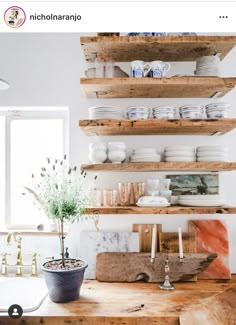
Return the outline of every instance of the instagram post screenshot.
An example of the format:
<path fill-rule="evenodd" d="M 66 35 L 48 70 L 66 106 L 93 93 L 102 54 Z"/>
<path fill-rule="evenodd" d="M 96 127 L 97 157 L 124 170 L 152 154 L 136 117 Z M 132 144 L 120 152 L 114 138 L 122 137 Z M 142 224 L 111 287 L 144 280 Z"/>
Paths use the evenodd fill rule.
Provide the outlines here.
<path fill-rule="evenodd" d="M 101 1 L 75 2 L 1 1 L 0 6 L 0 325 L 64 325 L 236 325 L 236 24 L 236 2 L 135 2 Z"/>

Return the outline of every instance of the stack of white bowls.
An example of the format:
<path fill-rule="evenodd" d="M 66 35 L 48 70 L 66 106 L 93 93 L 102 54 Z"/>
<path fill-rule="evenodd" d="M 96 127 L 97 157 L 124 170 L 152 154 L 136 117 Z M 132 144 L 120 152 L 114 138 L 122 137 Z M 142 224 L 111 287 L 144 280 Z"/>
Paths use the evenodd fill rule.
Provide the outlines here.
<path fill-rule="evenodd" d="M 221 195 L 180 195 L 179 197 L 178 195 L 178 199 L 177 203 L 184 206 L 221 206 L 225 204 L 225 198 Z"/>
<path fill-rule="evenodd" d="M 118 107 L 112 106 L 108 106 L 105 105 L 101 106 L 97 106 L 91 107 L 88 109 L 89 113 L 89 119 L 123 119 L 124 117 L 123 111 Z"/>
<path fill-rule="evenodd" d="M 193 104 L 190 104 L 186 105 L 179 107 L 179 111 L 180 115 L 182 118 L 199 119 L 203 118 L 204 112 L 204 107 L 201 105 Z"/>
<path fill-rule="evenodd" d="M 154 119 L 172 119 L 176 118 L 176 108 L 173 106 L 160 106 L 158 107 L 154 107 L 152 110 Z"/>
<path fill-rule="evenodd" d="M 196 161 L 195 148 L 190 146 L 166 146 L 164 150 L 164 160 L 167 162 L 192 162 Z"/>
<path fill-rule="evenodd" d="M 89 158 L 92 163 L 102 163 L 106 161 L 107 159 L 107 149 L 105 144 L 101 142 L 102 143 L 91 143 L 89 146 Z"/>
<path fill-rule="evenodd" d="M 230 106 L 230 104 L 221 102 L 217 102 L 219 103 L 212 103 L 205 106 L 205 107 L 207 118 L 226 118 L 228 117 L 228 113 Z"/>
<path fill-rule="evenodd" d="M 160 162 L 161 160 L 161 155 L 159 150 L 153 147 L 142 147 L 144 148 L 134 149 L 130 157 L 130 161 L 133 162 Z"/>
<path fill-rule="evenodd" d="M 108 145 L 108 159 L 113 163 L 120 163 L 125 161 L 126 157 L 126 146 L 124 142 L 109 142 Z"/>
<path fill-rule="evenodd" d="M 149 117 L 149 108 L 141 106 L 132 106 L 127 108 L 127 115 L 128 119 L 133 120 L 148 119 Z"/>
<path fill-rule="evenodd" d="M 196 69 L 194 72 L 195 75 L 212 76 L 219 76 L 220 72 L 220 58 L 217 56 L 204 56 L 202 57 L 197 59 L 196 62 Z"/>
<path fill-rule="evenodd" d="M 197 161 L 200 162 L 224 162 L 229 161 L 228 156 L 228 147 L 220 145 L 211 145 L 207 146 L 201 146 L 197 147 Z"/>

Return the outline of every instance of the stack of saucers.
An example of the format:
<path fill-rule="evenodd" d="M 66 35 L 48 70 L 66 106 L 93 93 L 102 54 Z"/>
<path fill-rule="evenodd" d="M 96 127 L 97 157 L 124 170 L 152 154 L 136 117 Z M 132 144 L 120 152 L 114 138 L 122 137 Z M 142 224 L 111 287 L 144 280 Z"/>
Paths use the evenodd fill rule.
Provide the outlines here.
<path fill-rule="evenodd" d="M 205 106 L 206 112 L 207 117 L 210 118 L 226 118 L 228 117 L 228 113 L 230 106 L 228 103 L 219 102 L 217 103 L 212 103 Z"/>
<path fill-rule="evenodd" d="M 184 206 L 221 206 L 225 204 L 225 198 L 221 195 L 180 195 L 179 197 L 178 195 L 178 199 L 177 203 Z"/>
<path fill-rule="evenodd" d="M 133 120 L 144 119 L 148 119 L 149 117 L 149 108 L 141 106 L 132 106 L 127 108 L 127 113 L 128 119 Z"/>
<path fill-rule="evenodd" d="M 218 145 L 210 145 L 208 146 L 203 146 L 197 147 L 197 161 L 200 162 L 224 162 L 229 161 L 228 156 L 228 148 L 224 146 Z"/>
<path fill-rule="evenodd" d="M 181 106 L 179 109 L 180 116 L 183 118 L 198 119 L 202 118 L 204 113 L 204 107 L 201 105 L 188 104 L 188 105 Z"/>
<path fill-rule="evenodd" d="M 176 108 L 173 106 L 158 106 L 160 107 L 155 107 L 152 109 L 153 115 L 154 118 L 159 119 L 174 119 L 176 116 Z"/>
<path fill-rule="evenodd" d="M 220 72 L 219 68 L 220 62 L 220 58 L 217 56 L 204 56 L 202 57 L 197 59 L 196 62 L 196 70 L 194 71 L 195 75 L 212 76 L 219 76 Z"/>
<path fill-rule="evenodd" d="M 124 119 L 123 112 L 120 108 L 113 106 L 108 106 L 104 105 L 102 106 L 97 106 L 91 107 L 88 109 L 89 113 L 89 119 Z"/>
<path fill-rule="evenodd" d="M 164 150 L 164 160 L 167 162 L 192 162 L 196 161 L 195 150 L 195 148 L 190 146 L 166 146 Z"/>
<path fill-rule="evenodd" d="M 150 147 L 142 147 L 144 148 L 134 149 L 132 154 L 130 157 L 130 161 L 133 162 L 160 162 L 161 160 L 161 156 L 159 152 L 156 148 Z"/>

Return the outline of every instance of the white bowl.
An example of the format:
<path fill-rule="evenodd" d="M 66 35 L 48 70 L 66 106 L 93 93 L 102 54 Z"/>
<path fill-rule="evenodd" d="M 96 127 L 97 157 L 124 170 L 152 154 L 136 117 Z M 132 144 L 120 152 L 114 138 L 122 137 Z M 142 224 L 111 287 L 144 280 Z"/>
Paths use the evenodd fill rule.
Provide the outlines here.
<path fill-rule="evenodd" d="M 195 156 L 195 152 L 185 151 L 169 151 L 165 152 L 165 157 L 177 157 L 179 156 L 190 157 L 194 158 Z"/>
<path fill-rule="evenodd" d="M 108 142 L 108 149 L 109 151 L 118 150 L 125 151 L 126 147 L 125 143 L 123 142 Z"/>
<path fill-rule="evenodd" d="M 220 110 L 217 110 L 213 111 L 206 111 L 207 118 L 226 118 L 228 117 L 228 113 L 229 112 Z"/>
<path fill-rule="evenodd" d="M 170 145 L 171 146 L 166 146 L 164 150 L 166 151 L 164 152 L 171 151 L 186 151 L 195 152 L 195 148 L 191 146 L 186 146 Z"/>
<path fill-rule="evenodd" d="M 201 119 L 202 117 L 203 116 L 201 111 L 187 111 L 183 112 L 184 111 L 180 112 L 180 116 L 183 118 L 197 119 Z"/>
<path fill-rule="evenodd" d="M 106 161 L 107 159 L 107 155 L 105 151 L 98 150 L 96 151 L 90 151 L 89 156 L 90 161 L 93 163 L 102 163 Z"/>
<path fill-rule="evenodd" d="M 92 151 L 100 150 L 105 151 L 107 150 L 106 145 L 103 143 L 90 143 L 89 146 L 89 150 Z"/>
<path fill-rule="evenodd" d="M 197 152 L 204 151 L 222 151 L 226 152 L 228 151 L 228 147 L 227 146 L 217 145 L 209 145 L 207 146 L 201 146 L 197 147 Z"/>
<path fill-rule="evenodd" d="M 126 158 L 126 154 L 125 151 L 119 150 L 112 150 L 114 151 L 109 151 L 108 154 L 108 159 L 113 163 L 119 163 L 123 162 Z"/>
<path fill-rule="evenodd" d="M 165 161 L 168 162 L 195 162 L 196 160 L 196 158 L 194 157 L 187 157 L 183 156 L 181 157 L 177 156 L 175 157 L 165 157 Z"/>

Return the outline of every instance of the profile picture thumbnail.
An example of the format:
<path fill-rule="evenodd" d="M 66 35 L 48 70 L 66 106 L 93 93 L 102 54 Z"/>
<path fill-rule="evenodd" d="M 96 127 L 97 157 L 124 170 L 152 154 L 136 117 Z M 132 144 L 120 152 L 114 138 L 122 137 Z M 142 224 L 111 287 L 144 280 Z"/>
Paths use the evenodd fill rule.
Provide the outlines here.
<path fill-rule="evenodd" d="M 26 19 L 26 15 L 24 11 L 21 7 L 15 6 L 11 6 L 13 7 L 9 7 L 5 12 L 4 17 L 5 22 L 8 26 L 13 28 L 17 28 L 21 27 L 24 23 Z"/>

